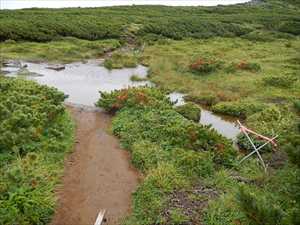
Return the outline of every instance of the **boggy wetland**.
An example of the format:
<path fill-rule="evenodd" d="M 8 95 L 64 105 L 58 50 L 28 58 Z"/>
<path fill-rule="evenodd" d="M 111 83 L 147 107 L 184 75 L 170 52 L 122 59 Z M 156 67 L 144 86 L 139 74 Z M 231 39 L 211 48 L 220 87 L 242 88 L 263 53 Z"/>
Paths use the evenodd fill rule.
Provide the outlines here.
<path fill-rule="evenodd" d="M 300 3 L 296 0 L 264 0 L 224 6 L 178 6 L 142 5 L 89 8 L 30 9 L 0 10 L 0 225 L 81 225 L 94 224 L 100 210 L 106 209 L 103 224 L 121 225 L 296 225 L 300 223 L 300 119 Z M 268 144 L 259 150 L 265 169 L 256 153 L 241 163 L 241 159 L 253 151 L 253 147 L 245 135 L 239 130 L 238 120 L 248 128 L 266 137 L 278 136 L 275 145 Z M 254 146 L 259 147 L 266 140 L 250 133 Z"/>

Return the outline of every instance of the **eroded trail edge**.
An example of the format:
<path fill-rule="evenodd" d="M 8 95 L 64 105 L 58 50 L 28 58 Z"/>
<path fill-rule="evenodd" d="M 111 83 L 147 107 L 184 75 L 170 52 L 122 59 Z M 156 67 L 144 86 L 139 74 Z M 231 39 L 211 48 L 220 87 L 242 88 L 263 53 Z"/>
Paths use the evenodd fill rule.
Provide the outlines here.
<path fill-rule="evenodd" d="M 57 193 L 58 199 L 58 205 L 51 225 L 87 225 L 94 224 L 99 210 L 106 209 L 106 214 L 107 224 L 112 225 L 120 224 L 120 220 L 130 213 L 131 205 L 131 195 L 137 187 L 139 174 L 130 164 L 130 156 L 128 152 L 120 149 L 118 139 L 107 132 L 111 123 L 111 117 L 103 112 L 99 112 L 92 110 L 86 110 L 82 108 L 67 106 L 72 115 L 76 123 L 76 141 L 73 152 L 68 158 L 65 164 L 65 170 L 61 188 L 60 186 Z"/>

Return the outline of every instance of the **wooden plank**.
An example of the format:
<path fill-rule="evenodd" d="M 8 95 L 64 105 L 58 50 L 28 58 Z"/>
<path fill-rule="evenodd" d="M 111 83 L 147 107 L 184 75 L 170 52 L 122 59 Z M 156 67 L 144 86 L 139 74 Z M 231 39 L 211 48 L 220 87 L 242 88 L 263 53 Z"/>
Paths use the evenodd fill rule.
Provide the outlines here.
<path fill-rule="evenodd" d="M 104 218 L 104 216 L 106 211 L 107 210 L 104 209 L 100 210 L 100 212 L 98 214 L 96 221 L 94 225 L 101 225 Z"/>

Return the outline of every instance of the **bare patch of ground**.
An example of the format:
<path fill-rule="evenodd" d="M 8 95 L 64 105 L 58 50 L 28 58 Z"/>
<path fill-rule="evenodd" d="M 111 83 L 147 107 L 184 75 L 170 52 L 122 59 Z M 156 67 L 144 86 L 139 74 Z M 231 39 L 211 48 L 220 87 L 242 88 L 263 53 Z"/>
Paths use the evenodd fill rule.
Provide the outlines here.
<path fill-rule="evenodd" d="M 93 225 L 100 209 L 106 209 L 107 211 L 105 218 L 107 220 L 105 224 L 114 225 L 120 224 L 121 219 L 130 213 L 131 195 L 136 189 L 138 182 L 138 173 L 130 164 L 130 157 L 128 152 L 120 149 L 118 140 L 107 132 L 111 121 L 110 116 L 102 112 L 68 106 L 77 126 L 76 135 L 76 143 L 74 147 L 74 152 L 70 155 L 65 164 L 65 170 L 62 185 L 57 191 L 58 203 L 51 225 Z"/>
<path fill-rule="evenodd" d="M 186 225 L 202 225 L 203 223 L 202 221 L 203 211 L 208 205 L 209 200 L 216 198 L 220 194 L 214 189 L 201 184 L 196 184 L 192 189 L 188 190 L 180 190 L 173 192 L 169 201 L 167 209 L 163 214 L 167 220 L 167 224 L 174 224 L 171 222 L 172 212 L 174 210 L 181 210 L 179 211 L 190 220 L 185 221 L 179 224 Z"/>

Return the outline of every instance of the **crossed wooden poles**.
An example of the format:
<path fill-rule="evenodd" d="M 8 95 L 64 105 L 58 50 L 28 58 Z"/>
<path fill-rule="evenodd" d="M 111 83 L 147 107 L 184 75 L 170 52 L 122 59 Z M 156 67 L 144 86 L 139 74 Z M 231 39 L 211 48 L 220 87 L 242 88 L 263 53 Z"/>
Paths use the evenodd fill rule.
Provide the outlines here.
<path fill-rule="evenodd" d="M 237 121 L 240 127 L 241 132 L 246 136 L 254 150 L 243 158 L 239 163 L 241 163 L 247 159 L 251 156 L 256 153 L 258 156 L 261 163 L 264 168 L 265 172 L 267 169 L 266 164 L 265 164 L 261 155 L 259 151 L 260 150 L 265 146 L 270 143 L 275 147 L 277 146 L 275 139 L 279 136 L 277 135 L 271 138 L 264 136 L 253 131 L 242 125 L 240 121 L 239 120 Z M 258 147 L 256 147 L 249 135 L 250 134 L 252 134 L 256 136 L 261 139 L 266 141 L 265 143 Z"/>

